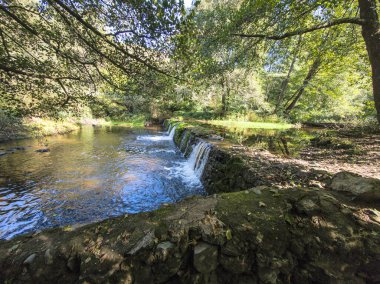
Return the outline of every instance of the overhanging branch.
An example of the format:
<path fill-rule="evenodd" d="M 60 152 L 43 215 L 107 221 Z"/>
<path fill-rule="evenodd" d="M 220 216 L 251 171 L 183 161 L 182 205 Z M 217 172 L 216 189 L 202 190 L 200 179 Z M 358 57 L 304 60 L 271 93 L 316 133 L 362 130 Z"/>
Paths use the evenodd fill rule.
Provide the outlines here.
<path fill-rule="evenodd" d="M 350 24 L 363 25 L 367 22 L 362 19 L 358 18 L 341 18 L 343 19 L 338 19 L 330 22 L 317 25 L 313 27 L 302 29 L 297 30 L 282 34 L 283 35 L 273 35 L 257 34 L 253 34 L 233 33 L 230 35 L 235 36 L 236 36 L 244 38 L 259 38 L 273 40 L 283 40 L 283 39 L 312 32 L 315 31 L 328 28 L 339 25 L 346 24 Z"/>

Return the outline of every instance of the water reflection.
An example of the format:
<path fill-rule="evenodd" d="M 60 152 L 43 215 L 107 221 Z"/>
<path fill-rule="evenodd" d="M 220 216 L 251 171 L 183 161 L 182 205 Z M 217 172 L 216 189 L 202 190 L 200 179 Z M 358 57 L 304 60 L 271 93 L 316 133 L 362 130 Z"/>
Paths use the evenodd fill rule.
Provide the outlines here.
<path fill-rule="evenodd" d="M 176 150 L 174 144 L 163 134 L 154 129 L 132 129 L 117 127 L 105 127 L 101 128 L 85 127 L 80 132 L 66 135 L 46 138 L 39 140 L 25 140 L 0 144 L 0 148 L 8 150 L 18 146 L 25 147 L 25 150 L 17 150 L 12 153 L 0 157 L 0 238 L 9 238 L 19 234 L 45 228 L 80 223 L 86 223 L 126 213 L 132 213 L 156 209 L 163 203 L 174 202 L 189 195 L 204 194 L 203 187 L 195 175 L 185 178 L 179 165 L 186 162 Z M 48 146 L 51 152 L 39 153 L 34 151 Z M 136 139 L 139 137 L 157 137 L 154 139 Z"/>
<path fill-rule="evenodd" d="M 251 147 L 267 150 L 274 154 L 286 156 L 297 157 L 302 150 L 310 144 L 310 139 L 314 137 L 318 133 L 322 130 L 312 129 L 295 129 L 279 130 L 263 129 L 243 128 L 223 127 L 217 126 L 203 125 L 203 126 L 214 129 L 220 136 L 224 138 L 224 143 L 218 143 L 227 146 L 231 143 Z"/>

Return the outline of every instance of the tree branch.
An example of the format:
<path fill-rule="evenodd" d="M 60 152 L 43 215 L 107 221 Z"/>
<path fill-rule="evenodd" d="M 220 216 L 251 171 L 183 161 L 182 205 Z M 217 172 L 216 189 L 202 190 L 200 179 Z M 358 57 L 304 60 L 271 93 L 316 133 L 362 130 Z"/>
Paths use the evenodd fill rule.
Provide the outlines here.
<path fill-rule="evenodd" d="M 274 35 L 256 34 L 252 34 L 234 33 L 230 35 L 235 36 L 236 36 L 244 38 L 259 38 L 273 40 L 282 40 L 290 37 L 304 34 L 312 32 L 318 30 L 324 29 L 343 24 L 350 24 L 363 25 L 367 23 L 363 19 L 357 18 L 341 18 L 343 19 L 338 19 L 330 22 L 321 24 L 316 26 L 304 29 L 301 29 L 285 33 L 281 35 Z"/>
<path fill-rule="evenodd" d="M 35 35 L 38 35 L 38 32 L 29 25 L 29 23 L 25 22 L 17 16 L 9 11 L 6 6 L 0 5 L 0 10 L 4 11 L 7 15 L 13 19 L 23 27 L 31 33 Z"/>
<path fill-rule="evenodd" d="M 22 75 L 35 78 L 42 79 L 61 80 L 70 80 L 81 81 L 81 79 L 77 77 L 64 76 L 60 77 L 49 76 L 49 75 L 35 73 L 19 70 L 12 68 L 0 63 L 0 70 L 2 70 L 6 72 Z"/>
<path fill-rule="evenodd" d="M 179 79 L 156 67 L 137 56 L 130 53 L 115 43 L 107 39 L 106 35 L 101 32 L 89 23 L 83 19 L 80 15 L 73 10 L 71 9 L 61 1 L 59 0 L 55 0 L 54 2 L 50 0 L 48 0 L 49 4 L 55 7 L 55 4 L 57 4 L 79 22 L 87 29 L 91 31 L 96 35 L 103 39 L 106 43 L 113 47 L 117 50 L 121 52 L 125 55 L 129 57 L 142 64 L 150 69 L 167 76 L 170 77 L 174 78 Z"/>

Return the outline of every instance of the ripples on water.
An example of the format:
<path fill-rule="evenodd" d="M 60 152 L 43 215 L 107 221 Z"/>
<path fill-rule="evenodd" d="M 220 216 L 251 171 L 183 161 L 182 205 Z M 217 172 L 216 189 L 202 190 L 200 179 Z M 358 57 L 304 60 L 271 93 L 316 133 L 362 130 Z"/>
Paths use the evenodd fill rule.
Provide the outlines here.
<path fill-rule="evenodd" d="M 0 149 L 8 150 L 21 145 L 26 150 L 15 150 L 13 154 L 8 154 L 0 157 L 0 238 L 8 239 L 16 235 L 46 228 L 92 222 L 123 214 L 154 210 L 164 203 L 172 203 L 191 195 L 205 193 L 202 185 L 187 162 L 176 149 L 168 134 L 151 129 L 132 129 L 117 127 L 107 127 L 101 128 L 85 127 L 78 133 L 46 138 L 39 140 L 25 140 L 0 144 Z M 36 150 L 47 146 L 51 151 L 46 153 L 35 153 Z"/>

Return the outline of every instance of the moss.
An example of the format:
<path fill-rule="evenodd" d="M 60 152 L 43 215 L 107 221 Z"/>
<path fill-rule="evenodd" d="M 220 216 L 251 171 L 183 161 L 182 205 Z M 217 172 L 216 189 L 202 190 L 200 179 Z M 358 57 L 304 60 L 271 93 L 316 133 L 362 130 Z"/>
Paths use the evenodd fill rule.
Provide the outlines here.
<path fill-rule="evenodd" d="M 191 132 L 187 129 L 185 129 L 185 131 L 183 135 L 185 135 L 184 139 L 183 137 L 184 141 L 182 147 L 180 150 L 182 152 L 184 152 L 185 151 L 188 144 L 191 136 Z M 186 153 L 184 153 L 185 155 L 186 157 Z"/>
<path fill-rule="evenodd" d="M 164 130 L 166 130 L 167 131 L 169 127 L 170 123 L 170 120 L 168 119 L 167 118 L 164 122 Z"/>
<path fill-rule="evenodd" d="M 177 125 L 177 126 L 174 137 L 174 141 L 177 146 L 179 146 L 181 142 L 182 136 L 184 132 L 186 129 L 185 125 L 184 123 L 180 123 L 178 124 Z"/>

